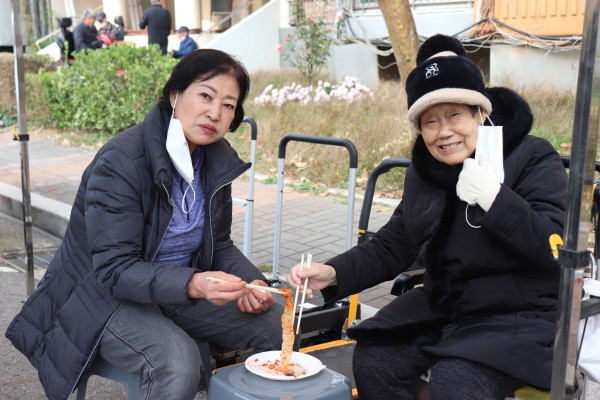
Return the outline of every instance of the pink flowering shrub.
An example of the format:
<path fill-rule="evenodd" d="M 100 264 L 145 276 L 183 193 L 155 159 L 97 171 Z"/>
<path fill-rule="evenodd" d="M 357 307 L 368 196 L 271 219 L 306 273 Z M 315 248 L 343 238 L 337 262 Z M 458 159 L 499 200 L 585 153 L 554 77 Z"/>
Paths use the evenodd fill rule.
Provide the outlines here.
<path fill-rule="evenodd" d="M 281 107 L 288 102 L 296 102 L 303 104 L 325 102 L 333 100 L 340 100 L 348 103 L 366 98 L 374 98 L 373 92 L 366 86 L 360 83 L 356 78 L 347 76 L 345 79 L 337 84 L 332 84 L 329 82 L 318 81 L 316 88 L 311 85 L 307 86 L 303 86 L 293 83 L 278 89 L 271 84 L 266 87 L 260 95 L 254 98 L 254 103 L 258 105 L 272 105 L 277 107 Z"/>

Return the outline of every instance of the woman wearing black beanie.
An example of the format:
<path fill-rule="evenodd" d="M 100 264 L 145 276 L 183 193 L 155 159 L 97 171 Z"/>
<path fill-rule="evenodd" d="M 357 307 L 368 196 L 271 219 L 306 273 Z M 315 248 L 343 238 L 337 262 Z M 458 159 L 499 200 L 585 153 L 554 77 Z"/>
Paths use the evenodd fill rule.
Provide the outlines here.
<path fill-rule="evenodd" d="M 288 283 L 297 284 L 307 278 L 310 290 L 321 290 L 327 301 L 339 299 L 394 278 L 416 263 L 426 268 L 423 286 L 397 297 L 374 316 L 349 329 L 348 334 L 357 341 L 353 360 L 354 376 L 361 399 L 411 399 L 416 397 L 421 376 L 430 371 L 428 389 L 431 400 L 500 399 L 513 396 L 514 390 L 527 385 L 545 389 L 550 387 L 560 268 L 552 255 L 548 239 L 551 234 L 562 234 L 566 198 L 567 176 L 559 155 L 547 141 L 529 135 L 533 120 L 529 105 L 517 94 L 508 88 L 486 88 L 480 72 L 467 57 L 461 42 L 449 36 L 437 35 L 424 42 L 419 51 L 416 68 L 407 77 L 408 120 L 417 136 L 412 153 L 412 164 L 406 175 L 402 201 L 389 221 L 372 239 L 322 264 L 313 263 L 310 269 L 292 268 Z M 484 152 L 478 143 L 491 138 L 490 125 L 503 132 L 497 147 Z"/>

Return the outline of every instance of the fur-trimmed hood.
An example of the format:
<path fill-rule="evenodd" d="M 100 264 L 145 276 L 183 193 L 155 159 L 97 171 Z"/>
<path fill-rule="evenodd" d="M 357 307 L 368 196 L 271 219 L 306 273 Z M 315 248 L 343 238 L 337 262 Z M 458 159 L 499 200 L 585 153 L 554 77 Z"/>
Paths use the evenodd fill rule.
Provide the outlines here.
<path fill-rule="evenodd" d="M 492 103 L 493 110 L 489 117 L 495 126 L 503 126 L 504 153 L 505 157 L 511 153 L 514 149 L 530 131 L 533 125 L 533 116 L 530 108 L 527 102 L 513 90 L 503 87 L 486 88 L 488 97 Z M 486 125 L 490 125 L 490 122 L 486 120 Z"/>

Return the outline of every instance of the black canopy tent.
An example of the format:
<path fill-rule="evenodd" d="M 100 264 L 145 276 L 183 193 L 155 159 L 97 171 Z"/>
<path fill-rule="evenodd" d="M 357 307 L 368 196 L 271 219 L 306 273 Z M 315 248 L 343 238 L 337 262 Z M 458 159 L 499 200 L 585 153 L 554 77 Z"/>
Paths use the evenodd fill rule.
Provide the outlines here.
<path fill-rule="evenodd" d="M 23 34 L 20 4 L 20 0 L 11 0 L 12 4 L 12 17 L 14 36 L 14 59 L 15 85 L 18 120 L 18 129 L 14 139 L 21 141 L 21 170 L 22 192 L 22 208 L 24 227 L 24 235 L 27 264 L 26 283 L 27 291 L 27 295 L 32 294 L 34 287 L 34 274 L 33 255 L 32 232 L 31 200 L 30 189 L 28 144 L 29 138 L 27 127 L 27 119 L 25 90 L 25 81 L 23 51 Z"/>
<path fill-rule="evenodd" d="M 551 400 L 572 399 L 577 395 L 575 383 L 578 328 L 583 306 L 597 308 L 597 299 L 589 303 L 582 302 L 583 269 L 589 266 L 591 258 L 588 249 L 588 238 L 591 228 L 591 214 L 594 175 L 600 118 L 600 66 L 596 61 L 599 44 L 599 30 L 600 0 L 587 0 L 586 4 L 578 78 L 569 178 L 567 190 L 567 204 L 564 234 L 564 245 L 559 250 L 559 261 L 561 268 L 560 295 L 554 353 L 551 395 Z M 588 311 L 583 314 L 588 316 L 599 311 L 592 312 Z"/>

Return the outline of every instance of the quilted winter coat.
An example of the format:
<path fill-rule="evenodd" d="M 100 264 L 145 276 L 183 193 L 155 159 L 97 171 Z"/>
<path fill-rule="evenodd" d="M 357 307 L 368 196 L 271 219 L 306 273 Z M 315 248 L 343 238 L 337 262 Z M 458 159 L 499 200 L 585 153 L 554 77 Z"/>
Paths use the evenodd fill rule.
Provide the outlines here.
<path fill-rule="evenodd" d="M 337 271 L 337 286 L 323 291 L 327 300 L 341 298 L 395 277 L 416 263 L 425 267 L 424 287 L 399 296 L 375 315 L 349 330 L 348 335 L 360 341 L 412 340 L 422 335 L 436 338 L 425 350 L 436 356 L 468 359 L 497 369 L 537 387 L 549 389 L 550 385 L 559 283 L 559 265 L 552 257 L 548 239 L 551 234 L 562 234 L 566 199 L 567 176 L 559 155 L 547 141 L 528 135 L 533 119 L 528 105 L 516 93 L 504 88 L 487 89 L 494 109 L 490 116 L 495 125 L 503 125 L 505 179 L 495 200 L 487 213 L 478 207 L 468 207 L 456 196 L 456 183 L 463 164 L 452 167 L 435 160 L 430 154 L 420 136 L 415 143 L 411 165 L 406 174 L 403 198 L 390 220 L 372 239 L 328 261 Z"/>
<path fill-rule="evenodd" d="M 5 333 L 16 348 L 24 354 L 38 371 L 39 377 L 49 399 L 66 399 L 75 388 L 79 379 L 95 357 L 99 340 L 109 319 L 124 300 L 162 305 L 192 305 L 194 301 L 187 298 L 186 287 L 191 275 L 200 270 L 222 270 L 248 281 L 265 278 L 241 253 L 230 240 L 231 214 L 231 182 L 249 168 L 250 164 L 242 162 L 225 139 L 206 146 L 202 174 L 205 202 L 204 245 L 193 257 L 190 268 L 178 268 L 152 263 L 172 217 L 172 207 L 169 201 L 173 167 L 165 146 L 169 115 L 156 105 L 143 122 L 121 133 L 100 149 L 92 162 L 85 171 L 76 197 L 63 243 L 50 264 L 44 277 Z"/>

